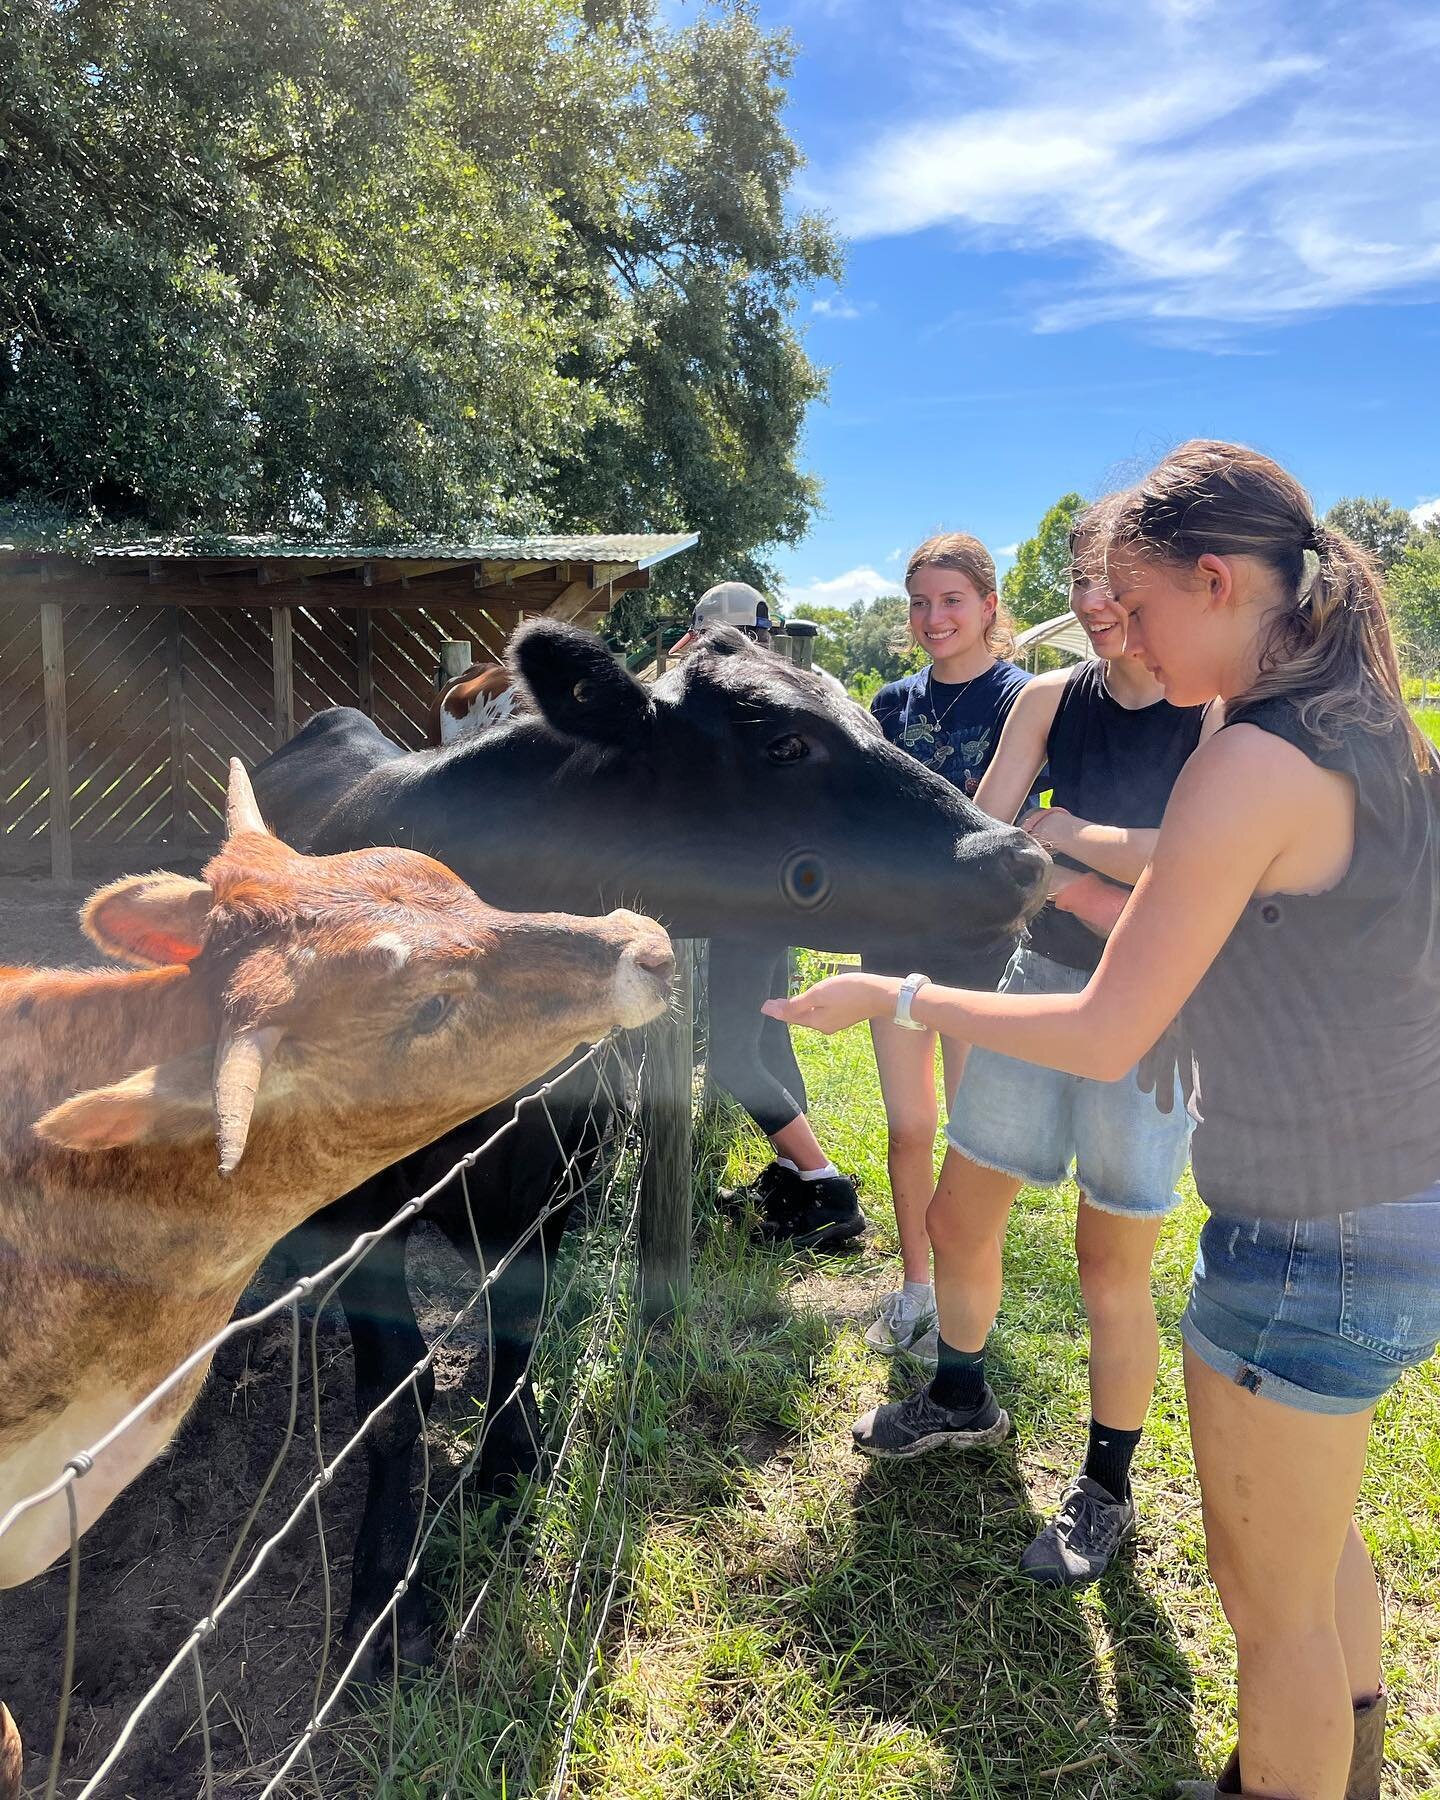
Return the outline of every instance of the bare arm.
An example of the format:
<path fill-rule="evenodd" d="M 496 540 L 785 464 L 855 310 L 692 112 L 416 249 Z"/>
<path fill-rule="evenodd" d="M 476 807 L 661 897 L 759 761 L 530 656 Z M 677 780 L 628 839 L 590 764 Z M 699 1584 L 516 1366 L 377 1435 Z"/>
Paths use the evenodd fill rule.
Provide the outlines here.
<path fill-rule="evenodd" d="M 1289 745 L 1260 732 L 1228 733 L 1196 752 L 1176 783 L 1153 861 L 1141 876 L 1089 984 L 1079 995 L 1011 995 L 922 987 L 912 1006 L 912 1017 L 932 1029 L 1020 1059 L 1098 1080 L 1118 1080 L 1151 1048 L 1195 988 L 1269 870 L 1314 827 L 1315 811 L 1307 804 L 1320 773 Z M 833 978 L 791 1001 L 767 1003 L 774 1016 L 826 1030 L 890 1012 L 899 984 L 891 978 L 863 975 Z"/>
<path fill-rule="evenodd" d="M 1028 681 L 1019 693 L 1005 723 L 996 753 L 975 794 L 975 805 L 1005 824 L 1011 824 L 1032 790 L 1035 779 L 1045 762 L 1048 734 L 1053 723 L 1067 672 L 1058 671 Z"/>

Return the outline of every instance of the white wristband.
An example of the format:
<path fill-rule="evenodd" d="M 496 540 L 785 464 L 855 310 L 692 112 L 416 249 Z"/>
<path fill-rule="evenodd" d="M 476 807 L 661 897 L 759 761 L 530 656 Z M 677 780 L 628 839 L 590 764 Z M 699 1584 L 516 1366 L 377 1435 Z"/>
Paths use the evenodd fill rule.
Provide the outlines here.
<path fill-rule="evenodd" d="M 911 1017 L 911 1009 L 913 1001 L 920 988 L 928 983 L 929 977 L 922 973 L 912 973 L 904 979 L 897 996 L 893 1023 L 902 1028 L 912 1030 L 926 1030 L 925 1026 Z"/>

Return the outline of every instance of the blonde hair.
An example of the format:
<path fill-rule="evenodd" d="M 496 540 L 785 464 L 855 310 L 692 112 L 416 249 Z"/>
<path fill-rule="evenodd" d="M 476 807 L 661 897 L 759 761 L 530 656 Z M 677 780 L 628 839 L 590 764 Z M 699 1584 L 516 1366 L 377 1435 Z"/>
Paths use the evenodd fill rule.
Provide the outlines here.
<path fill-rule="evenodd" d="M 983 599 L 995 596 L 995 608 L 984 634 L 985 646 L 997 657 L 1010 657 L 1016 648 L 1014 621 L 999 597 L 995 566 L 992 556 L 980 540 L 968 534 L 953 532 L 932 536 L 917 547 L 907 561 L 904 579 L 907 587 L 913 574 L 921 567 L 939 567 L 953 569 L 965 575 Z"/>
<path fill-rule="evenodd" d="M 1232 706 L 1280 694 L 1293 698 L 1307 728 L 1332 745 L 1349 726 L 1384 736 L 1404 727 L 1417 768 L 1431 768 L 1433 753 L 1407 710 L 1379 572 L 1370 555 L 1343 533 L 1316 522 L 1308 496 L 1296 480 L 1272 460 L 1246 447 L 1210 440 L 1192 440 L 1168 455 L 1148 476 L 1117 500 L 1106 527 L 1110 544 L 1181 565 L 1193 564 L 1201 555 L 1247 555 L 1265 563 L 1278 580 L 1282 601 L 1264 634 L 1256 682 Z"/>

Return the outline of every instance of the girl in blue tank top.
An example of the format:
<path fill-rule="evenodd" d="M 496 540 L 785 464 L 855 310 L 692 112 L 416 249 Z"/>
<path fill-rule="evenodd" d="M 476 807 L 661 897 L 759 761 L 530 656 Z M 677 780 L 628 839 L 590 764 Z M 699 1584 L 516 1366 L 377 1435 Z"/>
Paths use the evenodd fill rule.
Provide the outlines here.
<path fill-rule="evenodd" d="M 1198 1191 L 1209 1208 L 1184 1324 L 1187 1393 L 1209 1560 L 1238 1648 L 1240 1743 L 1217 1781 L 1189 1784 L 1191 1792 L 1379 1800 L 1382 1762 L 1381 1608 L 1368 1552 L 1353 1520 L 1374 1406 L 1405 1368 L 1432 1355 L 1440 1329 L 1440 773 L 1405 708 L 1379 579 L 1371 560 L 1342 534 L 1318 524 L 1300 484 L 1263 455 L 1232 445 L 1198 440 L 1174 452 L 1120 501 L 1107 525 L 1107 580 L 1125 619 L 1126 644 L 1180 707 L 1222 698 L 1227 722 L 1193 755 L 1176 784 L 1152 855 L 1089 980 L 1074 994 L 982 993 L 920 987 L 913 997 L 875 975 L 845 975 L 774 1007 L 779 1017 L 829 1030 L 908 1006 L 923 1023 L 1015 1058 L 1107 1082 L 1165 1041 L 1180 1014 L 1177 1055 L 1197 1118 L 1194 1157 Z"/>
<path fill-rule="evenodd" d="M 1005 657 L 1013 647 L 1012 625 L 998 598 L 994 561 L 979 539 L 957 532 L 938 535 L 919 545 L 907 561 L 908 627 L 911 639 L 930 659 L 926 667 L 878 690 L 871 709 L 886 739 L 973 797 L 995 754 L 1007 717 L 1030 677 Z M 936 1355 L 935 1306 L 925 1216 L 934 1192 L 934 1142 L 939 1119 L 936 1098 L 936 1033 L 903 1031 L 877 1020 L 872 1035 L 887 1122 L 887 1162 L 902 1262 L 903 1286 L 884 1296 L 865 1337 L 886 1355 L 900 1349 L 929 1363 Z M 996 985 L 1005 970 L 1013 944 L 1003 941 L 987 955 L 954 956 L 946 921 L 928 921 L 928 936 L 900 929 L 893 943 L 862 946 L 862 968 L 899 977 L 914 968 L 935 966 L 938 978 L 959 986 Z M 941 1036 L 938 1040 L 946 1094 L 952 1097 L 964 1063 L 965 1047 Z"/>

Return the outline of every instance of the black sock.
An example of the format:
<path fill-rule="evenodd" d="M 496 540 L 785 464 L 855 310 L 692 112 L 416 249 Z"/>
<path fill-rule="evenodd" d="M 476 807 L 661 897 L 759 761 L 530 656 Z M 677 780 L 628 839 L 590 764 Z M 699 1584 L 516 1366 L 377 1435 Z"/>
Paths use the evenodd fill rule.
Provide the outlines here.
<path fill-rule="evenodd" d="M 941 1337 L 938 1341 L 938 1360 L 936 1374 L 930 1385 L 930 1394 L 933 1401 L 951 1411 L 974 1411 L 986 1397 L 985 1350 L 969 1353 L 955 1349 Z"/>
<path fill-rule="evenodd" d="M 1123 1501 L 1128 1493 L 1130 1465 L 1142 1434 L 1142 1430 L 1124 1431 L 1104 1426 L 1092 1417 L 1090 1424 L 1088 1449 L 1083 1473 L 1102 1487 L 1117 1501 Z"/>

